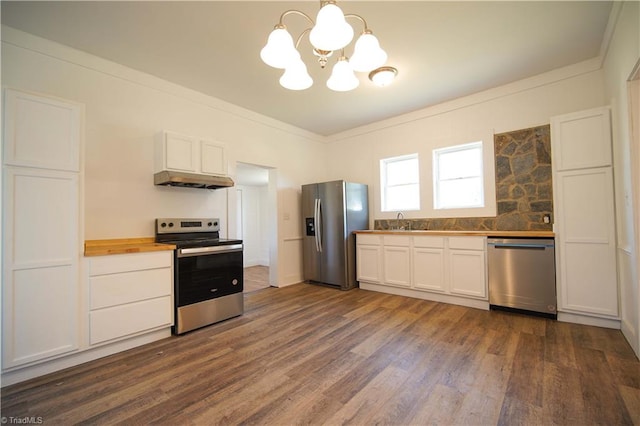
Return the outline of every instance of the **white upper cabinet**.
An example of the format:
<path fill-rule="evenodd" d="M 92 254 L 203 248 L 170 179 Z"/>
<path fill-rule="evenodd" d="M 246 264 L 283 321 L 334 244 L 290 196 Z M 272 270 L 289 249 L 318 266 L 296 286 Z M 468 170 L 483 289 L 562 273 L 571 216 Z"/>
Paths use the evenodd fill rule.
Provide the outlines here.
<path fill-rule="evenodd" d="M 214 142 L 210 141 L 200 140 L 200 151 L 201 155 L 200 162 L 201 171 L 206 174 L 223 175 L 227 175 L 227 164 L 224 147 Z"/>
<path fill-rule="evenodd" d="M 9 165 L 79 172 L 80 164 L 80 143 L 83 111 L 82 106 L 70 102 L 35 95 L 6 88 L 5 94 L 4 153 L 4 163 Z"/>
<path fill-rule="evenodd" d="M 197 139 L 168 132 L 164 134 L 164 146 L 162 146 L 164 165 L 163 169 L 167 169 L 188 172 L 197 172 L 198 166 Z"/>
<path fill-rule="evenodd" d="M 555 171 L 562 171 L 598 167 L 612 166 L 611 139 L 611 133 L 608 107 L 604 107 L 580 112 L 554 117 L 552 123 L 553 159 Z"/>
<path fill-rule="evenodd" d="M 190 136 L 183 135 L 172 132 L 165 131 L 160 136 L 156 144 L 156 172 L 165 170 L 212 175 L 227 175 L 227 164 L 224 146 L 213 141 L 205 140 Z"/>

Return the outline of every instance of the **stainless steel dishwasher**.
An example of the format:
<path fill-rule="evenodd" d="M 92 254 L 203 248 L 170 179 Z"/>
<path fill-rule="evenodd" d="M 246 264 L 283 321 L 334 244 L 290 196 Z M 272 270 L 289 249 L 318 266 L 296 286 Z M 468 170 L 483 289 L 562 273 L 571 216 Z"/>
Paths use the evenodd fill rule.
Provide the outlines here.
<path fill-rule="evenodd" d="M 555 247 L 553 239 L 533 238 L 488 238 L 487 242 L 489 297 L 490 307 L 494 309 L 506 308 L 510 310 L 522 311 L 555 319 L 557 315 L 556 308 L 557 304 L 555 278 Z"/>

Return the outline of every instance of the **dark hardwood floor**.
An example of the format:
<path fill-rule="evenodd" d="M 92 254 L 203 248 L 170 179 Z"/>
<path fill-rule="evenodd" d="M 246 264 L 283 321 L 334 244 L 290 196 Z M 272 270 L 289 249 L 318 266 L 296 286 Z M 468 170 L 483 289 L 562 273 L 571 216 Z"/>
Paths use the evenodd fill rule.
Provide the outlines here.
<path fill-rule="evenodd" d="M 298 424 L 489 425 L 615 425 L 640 424 L 640 363 L 619 331 L 558 322 L 503 312 L 479 310 L 355 289 L 345 292 L 308 284 L 300 284 L 280 289 L 268 288 L 245 294 L 246 313 L 240 317 L 36 379 L 2 389 L 2 417 L 40 416 L 46 424 L 147 424 L 192 425 L 235 424 L 278 425 Z"/>

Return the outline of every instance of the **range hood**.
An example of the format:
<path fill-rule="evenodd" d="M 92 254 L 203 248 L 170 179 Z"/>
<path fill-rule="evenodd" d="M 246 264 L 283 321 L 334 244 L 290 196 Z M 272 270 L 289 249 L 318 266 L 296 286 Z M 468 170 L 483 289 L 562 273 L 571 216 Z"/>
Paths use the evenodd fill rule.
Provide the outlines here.
<path fill-rule="evenodd" d="M 154 174 L 154 185 L 172 186 L 210 189 L 214 189 L 232 187 L 235 185 L 231 178 L 224 176 L 217 176 L 171 171 L 166 170 Z"/>

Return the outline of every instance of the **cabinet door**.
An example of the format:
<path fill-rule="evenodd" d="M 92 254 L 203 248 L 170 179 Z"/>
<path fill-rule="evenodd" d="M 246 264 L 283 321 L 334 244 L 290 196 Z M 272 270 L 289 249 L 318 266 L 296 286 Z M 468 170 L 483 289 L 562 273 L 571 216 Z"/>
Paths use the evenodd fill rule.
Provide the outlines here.
<path fill-rule="evenodd" d="M 164 144 L 166 168 L 172 170 L 188 172 L 197 172 L 198 166 L 198 147 L 197 140 L 190 137 L 168 132 L 166 132 Z"/>
<path fill-rule="evenodd" d="M 445 273 L 445 261 L 444 250 L 441 248 L 427 248 L 417 247 L 413 249 L 413 283 L 415 288 L 420 289 L 442 292 L 446 292 Z"/>
<path fill-rule="evenodd" d="M 411 286 L 410 266 L 410 251 L 409 247 L 393 246 L 385 246 L 383 250 L 383 265 L 384 283 L 398 286 L 409 287 Z"/>
<path fill-rule="evenodd" d="M 611 134 L 608 108 L 597 108 L 595 109 L 553 117 L 551 121 L 552 133 L 552 146 L 554 169 L 558 171 L 562 171 L 596 167 L 610 166 L 612 162 L 611 145 Z"/>
<path fill-rule="evenodd" d="M 382 283 L 381 264 L 381 246 L 377 245 L 365 245 L 357 244 L 357 277 L 358 281 L 377 283 Z"/>
<path fill-rule="evenodd" d="M 70 102 L 26 93 L 14 90 L 5 90 L 4 157 L 5 164 L 11 165 L 69 171 L 79 171 L 80 163 L 79 149 L 81 134 L 82 106 Z"/>
<path fill-rule="evenodd" d="M 211 141 L 200 141 L 201 162 L 200 164 L 202 173 L 218 175 L 227 175 L 227 166 L 224 147 Z"/>
<path fill-rule="evenodd" d="M 18 167 L 7 167 L 5 173 L 5 205 L 12 205 L 11 209 L 5 210 L 3 301 L 3 368 L 11 367 L 70 352 L 78 348 L 79 342 L 78 328 L 79 312 L 79 259 L 80 249 L 78 219 L 79 215 L 79 189 L 77 173 Z"/>
<path fill-rule="evenodd" d="M 611 167 L 557 173 L 554 177 L 554 206 L 560 214 L 556 215 L 557 228 L 556 242 L 559 296 L 559 309 L 614 316 L 618 316 L 618 305 L 613 188 L 613 180 Z"/>
<path fill-rule="evenodd" d="M 486 281 L 485 252 L 473 250 L 449 250 L 448 255 L 449 262 L 450 292 L 453 294 L 486 298 Z"/>

